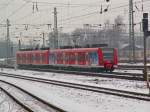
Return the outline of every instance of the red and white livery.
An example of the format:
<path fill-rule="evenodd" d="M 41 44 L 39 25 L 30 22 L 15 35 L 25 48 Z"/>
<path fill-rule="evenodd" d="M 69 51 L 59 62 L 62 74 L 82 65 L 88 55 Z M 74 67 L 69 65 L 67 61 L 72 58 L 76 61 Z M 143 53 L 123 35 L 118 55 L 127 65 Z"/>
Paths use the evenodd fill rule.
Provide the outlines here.
<path fill-rule="evenodd" d="M 116 68 L 118 63 L 117 56 L 117 50 L 113 48 L 77 48 L 73 49 L 62 49 L 48 50 L 44 50 L 26 51 L 18 51 L 16 55 L 17 63 L 19 65 L 28 65 L 51 66 L 55 67 L 54 66 L 61 68 L 61 67 L 82 68 L 80 69 L 85 68 L 89 69 L 92 68 L 92 69 L 97 68 L 94 70 L 108 70 L 112 71 Z"/>

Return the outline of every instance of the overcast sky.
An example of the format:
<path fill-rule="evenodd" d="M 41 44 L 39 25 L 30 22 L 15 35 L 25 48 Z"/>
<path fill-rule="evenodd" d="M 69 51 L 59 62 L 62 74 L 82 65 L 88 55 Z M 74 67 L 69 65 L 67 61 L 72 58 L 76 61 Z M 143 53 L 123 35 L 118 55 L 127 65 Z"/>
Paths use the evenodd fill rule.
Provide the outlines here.
<path fill-rule="evenodd" d="M 83 24 L 104 24 L 105 21 L 108 20 L 113 24 L 114 20 L 117 16 L 117 15 L 121 15 L 124 19 L 124 23 L 128 24 L 128 4 L 129 0 L 112 0 L 108 3 L 106 3 L 106 0 L 0 0 L 0 22 L 5 25 L 7 17 L 10 21 L 11 26 L 10 29 L 11 35 L 20 35 L 18 34 L 27 35 L 34 35 L 34 33 L 40 33 L 44 31 L 47 32 L 51 30 L 46 25 L 44 26 L 44 24 L 52 24 L 52 29 L 53 27 L 53 11 L 54 7 L 57 7 L 58 15 L 58 27 L 62 27 L 61 31 L 67 32 L 71 31 L 76 28 L 78 28 L 83 26 Z M 135 17 L 135 23 L 137 23 L 141 21 L 142 11 L 141 13 L 142 7 L 141 9 L 142 5 L 141 0 L 133 0 L 136 5 L 134 3 Z M 146 12 L 150 12 L 149 5 L 150 7 L 150 0 L 143 0 L 144 2 L 144 11 Z M 0 36 L 5 35 L 5 29 L 7 28 L 1 27 L 0 28 Z M 108 6 L 108 12 L 101 14 L 99 13 L 101 9 L 101 4 L 103 10 L 107 8 Z M 43 24 L 43 26 L 30 26 L 32 25 L 36 25 L 38 24 Z M 29 26 L 21 25 L 23 24 L 30 24 Z M 25 31 L 25 27 L 29 27 L 27 31 Z M 17 24 L 22 24 L 20 25 L 15 25 Z"/>

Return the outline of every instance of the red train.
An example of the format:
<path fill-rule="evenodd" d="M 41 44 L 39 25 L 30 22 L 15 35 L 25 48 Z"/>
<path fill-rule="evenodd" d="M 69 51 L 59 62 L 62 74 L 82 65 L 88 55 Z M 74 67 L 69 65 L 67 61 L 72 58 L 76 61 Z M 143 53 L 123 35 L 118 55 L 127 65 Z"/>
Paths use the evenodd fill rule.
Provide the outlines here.
<path fill-rule="evenodd" d="M 28 65 L 39 67 L 45 67 L 59 69 L 69 69 L 76 70 L 93 71 L 97 72 L 104 71 L 113 71 L 117 66 L 118 61 L 117 58 L 117 50 L 113 48 L 76 48 L 74 49 L 64 49 L 48 50 L 44 50 L 26 51 L 18 51 L 16 55 L 17 63 L 20 66 L 30 66 Z"/>

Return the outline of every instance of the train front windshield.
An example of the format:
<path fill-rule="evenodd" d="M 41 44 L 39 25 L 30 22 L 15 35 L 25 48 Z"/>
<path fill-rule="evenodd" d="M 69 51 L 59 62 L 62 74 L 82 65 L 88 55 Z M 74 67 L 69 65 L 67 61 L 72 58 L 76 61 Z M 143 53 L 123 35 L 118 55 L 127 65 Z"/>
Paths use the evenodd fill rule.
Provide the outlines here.
<path fill-rule="evenodd" d="M 112 48 L 102 48 L 103 58 L 105 60 L 112 61 L 114 56 L 114 49 Z"/>

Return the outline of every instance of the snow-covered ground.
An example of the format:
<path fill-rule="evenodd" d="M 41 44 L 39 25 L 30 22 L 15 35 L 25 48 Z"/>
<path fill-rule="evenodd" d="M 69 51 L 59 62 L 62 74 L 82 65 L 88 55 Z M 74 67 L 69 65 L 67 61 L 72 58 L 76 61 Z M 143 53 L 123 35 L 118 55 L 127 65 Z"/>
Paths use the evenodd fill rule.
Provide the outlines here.
<path fill-rule="evenodd" d="M 141 70 L 127 70 L 118 69 L 114 70 L 114 72 L 127 73 L 132 73 L 139 74 L 143 74 L 143 71 Z"/>
<path fill-rule="evenodd" d="M 54 73 L 44 72 L 39 72 L 27 70 L 19 70 L 15 71 L 14 69 L 4 69 L 3 72 L 6 73 L 18 74 L 19 75 L 29 76 L 41 78 L 57 80 L 66 81 L 72 82 L 85 84 L 97 86 L 104 87 L 112 88 L 116 89 L 120 89 L 129 91 L 133 91 L 143 93 L 148 93 L 148 90 L 146 86 L 146 82 L 140 81 L 135 81 L 119 79 L 111 78 L 94 77 L 88 76 L 82 76 L 67 74 Z M 139 71 L 134 71 L 135 72 L 141 72 Z M 130 72 L 129 70 L 128 72 Z M 133 70 L 132 72 L 133 74 Z M 123 73 L 123 70 L 122 71 Z"/>
<path fill-rule="evenodd" d="M 6 90 L 8 91 L 6 92 L 8 92 L 18 100 L 22 103 L 26 105 L 28 107 L 32 109 L 33 109 L 34 112 L 53 112 L 52 109 L 53 108 L 50 108 L 44 104 L 40 102 L 31 96 L 27 94 L 19 89 L 5 83 L 1 82 L 0 83 L 1 87 Z M 9 112 L 11 112 L 10 110 Z"/>
<path fill-rule="evenodd" d="M 28 112 L 21 108 L 23 107 L 20 106 L 16 103 L 8 96 L 2 91 L 0 91 L 0 112 Z"/>
<path fill-rule="evenodd" d="M 64 109 L 69 112 L 127 112 L 149 112 L 150 107 L 149 106 L 149 102 L 135 100 L 131 99 L 123 98 L 115 96 L 102 94 L 86 91 L 73 89 L 69 88 L 59 87 L 52 85 L 43 84 L 35 82 L 26 81 L 20 80 L 16 80 L 11 78 L 1 77 L 1 79 L 5 80 L 20 86 L 27 90 L 44 99 Z"/>
<path fill-rule="evenodd" d="M 138 66 L 143 66 L 145 64 L 141 63 L 118 63 L 118 65 L 125 65 Z M 147 63 L 148 67 L 150 64 L 150 63 Z"/>
<path fill-rule="evenodd" d="M 109 95 L 92 92 L 82 90 L 78 90 L 70 88 L 60 87 L 53 85 L 34 82 L 22 80 L 20 79 L 15 79 L 2 76 L 0 76 L 0 79 L 2 79 L 10 82 L 20 86 L 27 90 L 52 103 L 70 112 L 149 112 L 150 108 L 150 102 L 143 101 L 125 98 Z M 97 86 L 114 88 L 128 90 L 133 91 L 137 91 L 142 93 L 146 93 L 149 91 L 146 89 L 146 85 L 144 82 L 140 81 L 130 81 L 118 79 L 114 79 L 106 78 L 95 77 L 79 76 L 67 74 L 60 74 L 56 73 L 40 72 L 23 70 L 19 70 L 15 71 L 12 69 L 4 69 L 3 73 L 4 72 L 7 73 L 11 73 L 23 75 L 31 76 L 49 79 L 68 81 L 79 83 L 89 84 Z"/>

